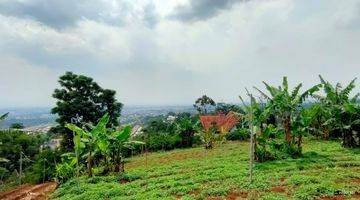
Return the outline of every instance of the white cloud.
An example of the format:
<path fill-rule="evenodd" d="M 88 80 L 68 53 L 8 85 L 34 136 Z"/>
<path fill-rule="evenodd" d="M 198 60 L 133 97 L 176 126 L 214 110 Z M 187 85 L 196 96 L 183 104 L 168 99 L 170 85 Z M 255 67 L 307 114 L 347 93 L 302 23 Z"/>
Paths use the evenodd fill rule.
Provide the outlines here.
<path fill-rule="evenodd" d="M 169 17 L 179 5 L 189 5 L 190 1 L 154 1 L 150 4 L 145 0 L 125 1 L 132 13 L 124 18 L 125 23 L 120 26 L 89 18 L 80 18 L 75 25 L 62 29 L 54 28 L 36 20 L 19 17 L 0 15 L 0 53 L 6 56 L 7 64 L 1 64 L 1 69 L 9 72 L 7 81 L 0 80 L 0 84 L 10 88 L 10 77 L 16 77 L 15 73 L 9 69 L 17 65 L 17 71 L 35 71 L 29 74 L 34 80 L 43 79 L 56 81 L 56 77 L 68 70 L 94 77 L 102 86 L 118 90 L 118 98 L 126 104 L 176 104 L 191 103 L 199 96 L 205 93 L 217 100 L 238 101 L 237 96 L 244 93 L 244 87 L 260 86 L 263 80 L 276 84 L 280 83 L 283 75 L 287 75 L 292 85 L 302 81 L 306 88 L 318 82 L 317 74 L 322 74 L 331 81 L 346 82 L 359 75 L 360 58 L 357 54 L 360 50 L 360 2 L 355 0 L 343 1 L 300 1 L 292 0 L 239 2 L 216 12 L 214 16 L 189 23 L 170 19 Z M 28 99 L 19 100 L 19 93 L 12 93 L 7 100 L 0 99 L 0 106 L 14 103 L 14 106 L 25 104 L 37 105 L 52 102 L 49 98 L 56 84 L 43 85 L 46 89 L 33 91 L 34 95 L 28 95 Z M 117 9 L 119 1 L 107 1 L 107 10 Z M 146 22 L 143 15 L 147 8 L 149 20 L 153 15 L 155 21 Z M 38 101 L 39 96 L 46 96 L 43 101 Z M 22 88 L 14 85 L 14 92 Z M 3 94 L 9 90 L 0 89 Z M 39 65 L 41 69 L 47 72 L 39 72 Z M 27 68 L 21 69 L 22 64 Z"/>

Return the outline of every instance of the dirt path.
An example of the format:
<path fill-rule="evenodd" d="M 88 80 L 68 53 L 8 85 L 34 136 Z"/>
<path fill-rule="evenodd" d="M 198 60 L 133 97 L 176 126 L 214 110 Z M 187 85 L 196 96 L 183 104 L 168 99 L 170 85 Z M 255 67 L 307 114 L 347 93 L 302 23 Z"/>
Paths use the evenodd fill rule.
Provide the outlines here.
<path fill-rule="evenodd" d="M 43 200 L 48 199 L 48 195 L 55 190 L 57 186 L 57 182 L 50 182 L 48 183 L 41 184 L 35 185 L 22 185 L 10 191 L 4 192 L 5 193 L 0 193 L 0 200 Z"/>

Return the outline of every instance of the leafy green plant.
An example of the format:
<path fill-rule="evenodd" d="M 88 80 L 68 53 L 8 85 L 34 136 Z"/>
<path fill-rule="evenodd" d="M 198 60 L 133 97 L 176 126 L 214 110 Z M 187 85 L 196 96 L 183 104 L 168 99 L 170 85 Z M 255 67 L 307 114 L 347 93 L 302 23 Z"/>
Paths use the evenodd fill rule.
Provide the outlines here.
<path fill-rule="evenodd" d="M 299 93 L 302 86 L 301 82 L 290 92 L 289 90 L 287 77 L 283 77 L 283 81 L 282 85 L 277 87 L 269 85 L 265 82 L 263 82 L 266 88 L 270 95 L 268 95 L 256 88 L 261 94 L 263 96 L 269 101 L 267 106 L 271 112 L 277 116 L 281 121 L 284 130 L 285 140 L 289 145 L 293 140 L 292 129 L 293 131 L 292 123 L 294 119 L 299 113 L 302 104 L 306 98 L 315 92 L 319 90 L 320 85 L 316 85 L 307 90 L 301 94 Z"/>
<path fill-rule="evenodd" d="M 215 128 L 210 128 L 209 130 L 205 130 L 200 132 L 200 137 L 204 145 L 205 149 L 212 149 L 215 145 L 216 143 L 220 143 L 224 142 L 225 138 L 225 134 L 217 133 L 217 129 Z"/>
<path fill-rule="evenodd" d="M 193 138 L 194 134 L 198 131 L 199 123 L 198 121 L 194 122 L 191 118 L 187 117 L 189 118 L 183 118 L 176 121 L 176 126 L 175 131 L 181 138 L 181 146 L 184 147 L 191 147 L 193 144 Z"/>
<path fill-rule="evenodd" d="M 76 173 L 76 168 L 75 168 L 77 161 L 76 157 L 71 153 L 66 153 L 68 154 L 63 154 L 61 159 L 61 163 L 57 164 L 56 167 L 56 171 L 55 176 L 58 182 L 63 183 L 72 178 L 73 178 Z"/>
<path fill-rule="evenodd" d="M 250 133 L 250 132 L 248 128 L 237 128 L 237 129 L 230 131 L 232 132 L 227 133 L 225 137 L 226 137 L 227 140 L 245 140 L 249 139 Z"/>
<path fill-rule="evenodd" d="M 106 125 L 109 120 L 109 115 L 105 114 L 99 121 L 97 125 L 95 127 L 91 127 L 91 131 L 87 131 L 73 124 L 66 124 L 65 126 L 69 129 L 76 133 L 74 137 L 75 151 L 78 159 L 79 154 L 85 143 L 87 150 L 87 162 L 88 176 L 91 177 L 93 176 L 93 172 L 92 168 L 93 164 L 93 153 L 95 149 L 96 148 L 103 149 L 107 147 L 105 146 L 104 145 L 104 136 L 106 133 Z"/>
<path fill-rule="evenodd" d="M 312 95 L 319 100 L 319 104 L 326 109 L 329 114 L 323 116 L 326 117 L 326 121 L 322 123 L 322 126 L 325 126 L 329 128 L 329 133 L 331 137 L 341 137 L 342 139 L 343 146 L 348 147 L 360 147 L 359 139 L 360 140 L 359 132 L 360 132 L 359 124 L 360 126 L 359 115 L 359 100 L 358 98 L 360 94 L 358 93 L 351 97 L 350 98 L 350 94 L 355 87 L 356 78 L 351 81 L 347 86 L 343 88 L 341 84 L 337 83 L 334 87 L 329 81 L 324 80 L 322 76 L 319 76 L 325 94 L 324 96 L 318 95 Z"/>
<path fill-rule="evenodd" d="M 109 146 L 111 154 L 112 154 L 113 160 L 115 162 L 114 171 L 117 172 L 123 172 L 125 171 L 124 164 L 124 158 L 122 152 L 123 148 L 131 148 L 133 144 L 134 145 L 141 145 L 146 144 L 143 142 L 134 140 L 130 140 L 131 132 L 131 126 L 127 126 L 118 131 L 114 131 L 109 133 Z"/>

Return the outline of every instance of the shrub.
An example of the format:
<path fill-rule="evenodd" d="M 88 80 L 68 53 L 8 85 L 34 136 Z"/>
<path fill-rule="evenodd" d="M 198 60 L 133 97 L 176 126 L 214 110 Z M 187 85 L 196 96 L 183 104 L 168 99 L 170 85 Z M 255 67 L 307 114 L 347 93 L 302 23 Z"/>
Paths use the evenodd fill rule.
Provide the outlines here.
<path fill-rule="evenodd" d="M 53 151 L 49 148 L 44 150 L 37 155 L 35 157 L 35 162 L 32 167 L 27 178 L 30 182 L 38 183 L 52 180 L 55 177 L 56 173 L 56 163 L 60 163 L 60 155 L 58 151 Z"/>
<path fill-rule="evenodd" d="M 227 140 L 245 140 L 249 139 L 250 135 L 250 133 L 249 129 L 245 128 L 238 128 L 240 129 L 236 129 L 227 134 L 226 137 Z"/>
<path fill-rule="evenodd" d="M 62 158 L 62 162 L 56 165 L 56 172 L 55 176 L 57 181 L 61 183 L 63 183 L 72 178 L 75 177 L 76 171 L 76 158 L 68 154 L 64 154 Z"/>

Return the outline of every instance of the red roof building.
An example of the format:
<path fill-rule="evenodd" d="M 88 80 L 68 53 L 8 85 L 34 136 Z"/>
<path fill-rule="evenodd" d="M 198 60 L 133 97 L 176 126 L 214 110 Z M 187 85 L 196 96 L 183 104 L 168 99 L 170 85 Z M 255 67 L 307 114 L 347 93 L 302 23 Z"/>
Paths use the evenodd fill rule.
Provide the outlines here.
<path fill-rule="evenodd" d="M 208 115 L 200 116 L 200 120 L 202 125 L 207 132 L 210 128 L 214 127 L 220 132 L 228 132 L 235 127 L 239 120 L 239 117 L 233 113 L 231 112 L 230 112 L 226 115 L 222 114 L 214 115 Z"/>

